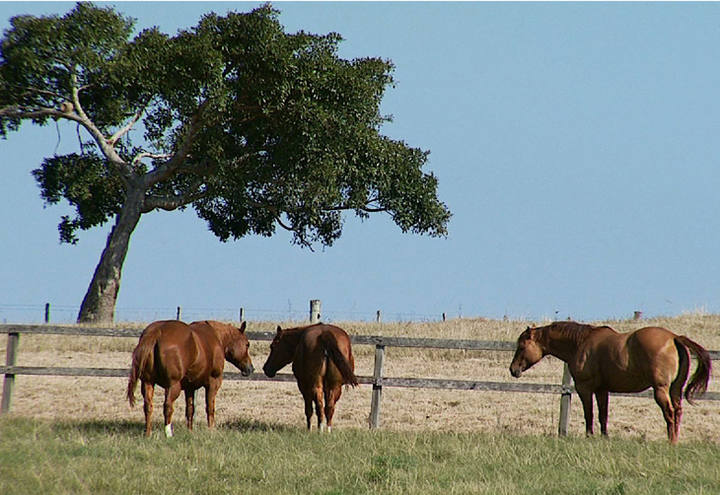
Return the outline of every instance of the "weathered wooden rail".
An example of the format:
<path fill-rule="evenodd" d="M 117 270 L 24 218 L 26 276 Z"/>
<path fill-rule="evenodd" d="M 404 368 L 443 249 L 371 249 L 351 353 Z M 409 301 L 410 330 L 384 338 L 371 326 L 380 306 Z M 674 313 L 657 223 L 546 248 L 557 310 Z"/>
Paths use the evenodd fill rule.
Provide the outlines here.
<path fill-rule="evenodd" d="M 571 378 L 565 365 L 561 384 L 549 384 L 514 382 L 499 382 L 422 378 L 385 377 L 383 373 L 386 347 L 425 348 L 513 352 L 516 343 L 502 341 L 456 340 L 355 335 L 351 337 L 353 345 L 366 345 L 375 346 L 374 376 L 358 376 L 359 383 L 372 386 L 370 428 L 379 428 L 380 422 L 382 391 L 384 387 L 422 388 L 560 394 L 561 400 L 558 431 L 560 435 L 567 435 L 571 396 L 574 391 Z M 0 326 L 0 332 L 8 335 L 6 366 L 0 366 L 0 374 L 4 375 L 2 398 L 0 405 L 0 414 L 10 411 L 15 375 L 76 376 L 103 377 L 128 377 L 128 369 L 109 368 L 39 367 L 17 366 L 17 353 L 20 334 L 50 334 L 89 337 L 139 337 L 142 329 L 38 325 L 18 325 L 6 324 Z M 291 374 L 279 374 L 270 379 L 258 372 L 247 378 L 236 372 L 226 372 L 223 377 L 228 380 L 244 380 L 288 382 L 295 380 Z M 270 341 L 275 337 L 273 332 L 247 332 L 249 340 Z M 720 393 L 708 392 L 701 399 L 708 400 L 720 400 Z M 648 391 L 640 394 L 615 394 L 619 395 L 652 397 L 652 393 Z M 720 351 L 709 351 L 713 360 L 720 360 Z"/>

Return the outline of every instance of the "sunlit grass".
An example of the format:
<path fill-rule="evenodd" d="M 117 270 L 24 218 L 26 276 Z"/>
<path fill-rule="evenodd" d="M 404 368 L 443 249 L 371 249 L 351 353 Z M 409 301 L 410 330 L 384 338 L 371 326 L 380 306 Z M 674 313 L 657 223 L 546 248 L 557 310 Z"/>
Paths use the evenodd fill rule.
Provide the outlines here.
<path fill-rule="evenodd" d="M 695 441 L 673 447 L 664 442 L 647 442 L 617 439 L 595 439 L 495 434 L 380 432 L 352 429 L 322 435 L 298 429 L 253 422 L 228 424 L 214 431 L 202 427 L 191 433 L 179 429 L 175 437 L 167 439 L 159 432 L 149 439 L 142 438 L 139 422 L 49 422 L 34 420 L 0 418 L 0 494 L 133 494 L 137 493 L 210 494 L 238 493 L 263 494 L 393 494 L 432 493 L 526 494 L 548 493 L 561 494 L 628 493 L 636 494 L 717 493 L 720 468 L 720 445 Z"/>

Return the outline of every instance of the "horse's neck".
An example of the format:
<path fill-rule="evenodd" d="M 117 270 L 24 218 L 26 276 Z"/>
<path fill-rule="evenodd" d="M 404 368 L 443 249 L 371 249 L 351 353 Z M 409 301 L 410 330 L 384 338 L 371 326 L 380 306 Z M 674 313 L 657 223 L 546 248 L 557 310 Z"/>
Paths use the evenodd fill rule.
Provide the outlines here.
<path fill-rule="evenodd" d="M 220 342 L 223 349 L 224 350 L 229 346 L 231 342 L 233 337 L 231 328 L 226 328 L 212 327 L 217 337 Z"/>
<path fill-rule="evenodd" d="M 544 337 L 544 344 L 545 352 L 558 358 L 563 361 L 567 362 L 576 354 L 578 345 L 577 338 L 571 334 L 552 329 L 546 329 Z"/>
<path fill-rule="evenodd" d="M 288 329 L 283 331 L 282 339 L 285 343 L 286 346 L 294 351 L 297 347 L 300 341 L 301 336 L 305 328 L 301 329 Z"/>

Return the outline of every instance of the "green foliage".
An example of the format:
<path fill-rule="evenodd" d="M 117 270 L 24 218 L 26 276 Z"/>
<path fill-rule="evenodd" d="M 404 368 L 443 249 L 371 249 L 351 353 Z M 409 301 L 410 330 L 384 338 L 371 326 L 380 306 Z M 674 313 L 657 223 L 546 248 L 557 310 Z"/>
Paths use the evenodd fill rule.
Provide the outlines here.
<path fill-rule="evenodd" d="M 64 198 L 76 209 L 77 215 L 72 219 L 67 216 L 63 216 L 59 229 L 61 241 L 74 244 L 78 241 L 75 233 L 79 228 L 84 230 L 103 224 L 118 212 L 122 204 L 123 192 L 122 184 L 118 178 L 108 173 L 103 159 L 95 154 L 89 153 L 84 155 L 70 154 L 45 159 L 41 168 L 33 170 L 33 174 L 40 186 L 44 200 L 49 204 L 57 204 Z"/>
<path fill-rule="evenodd" d="M 273 236 L 278 225 L 293 232 L 295 242 L 306 247 L 316 243 L 329 245 L 342 234 L 342 211 L 349 210 L 364 218 L 374 212 L 387 212 L 403 232 L 446 235 L 450 212 L 437 198 L 437 179 L 423 172 L 429 153 L 381 135 L 382 125 L 389 120 L 378 112 L 385 89 L 393 84 L 393 63 L 379 58 L 342 59 L 338 56 L 339 34 L 285 33 L 275 10 L 267 4 L 248 13 L 208 14 L 195 26 L 170 37 L 153 27 L 132 37 L 133 21 L 109 9 L 82 2 L 63 17 L 16 16 L 4 36 L 0 56 L 0 136 L 17 129 L 24 118 L 44 125 L 53 117 L 74 120 L 93 138 L 97 150 L 48 159 L 35 175 L 48 203 L 64 198 L 77 210 L 75 219 L 64 218 L 60 228 L 62 241 L 76 242 L 75 231 L 102 224 L 121 209 L 121 195 L 132 187 L 145 189 L 144 213 L 155 208 L 174 209 L 191 205 L 222 241 L 251 234 Z M 73 113 L 60 115 L 57 109 L 66 101 L 74 104 Z M 142 133 L 128 132 L 135 125 Z"/>
<path fill-rule="evenodd" d="M 215 432 L 201 426 L 192 434 L 178 427 L 174 438 L 167 439 L 159 432 L 145 440 L 140 422 L 49 423 L 24 419 L 1 418 L 0 423 L 0 492 L 7 494 L 161 493 L 336 494 L 399 494 L 458 493 L 497 494 L 634 494 L 717 493 L 720 446 L 712 442 L 684 443 L 673 447 L 664 442 L 625 440 L 475 434 L 374 432 L 363 430 L 338 430 L 330 434 L 307 433 L 303 428 L 284 429 L 261 423 L 241 422 L 221 425 Z"/>
<path fill-rule="evenodd" d="M 93 97 L 93 90 L 102 87 L 102 76 L 125 43 L 132 30 L 133 21 L 118 14 L 110 8 L 98 8 L 89 3 L 78 3 L 74 9 L 63 17 L 53 16 L 44 17 L 18 16 L 10 20 L 11 28 L 7 30 L 1 44 L 0 65 L 0 108 L 8 105 L 32 109 L 57 107 L 64 101 L 72 101 L 71 87 L 86 87 L 91 90 L 82 99 L 83 106 L 90 117 L 99 122 L 119 124 L 123 119 L 121 103 Z M 8 130 L 16 130 L 20 125 L 21 118 L 0 119 L 0 135 L 5 136 Z M 47 122 L 49 114 L 32 119 L 37 123 L 43 124 Z"/>

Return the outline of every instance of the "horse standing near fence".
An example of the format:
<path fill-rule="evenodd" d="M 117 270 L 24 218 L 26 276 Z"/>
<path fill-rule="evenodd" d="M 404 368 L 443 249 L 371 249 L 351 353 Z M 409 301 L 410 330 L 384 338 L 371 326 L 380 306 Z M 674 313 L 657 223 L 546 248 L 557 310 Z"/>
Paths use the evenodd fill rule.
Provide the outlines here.
<path fill-rule="evenodd" d="M 314 403 L 319 430 L 323 431 L 326 423 L 328 431 L 331 431 L 335 406 L 342 393 L 342 385 L 347 384 L 353 386 L 359 385 L 354 372 L 354 362 L 349 335 L 342 329 L 336 326 L 319 323 L 314 325 L 283 330 L 278 325 L 276 335 L 271 344 L 270 353 L 263 367 L 264 373 L 269 377 L 274 377 L 278 370 L 292 362 L 292 369 L 299 389 L 304 399 L 307 427 L 310 431 Z"/>
<path fill-rule="evenodd" d="M 619 333 L 607 326 L 594 326 L 570 322 L 556 322 L 547 326 L 536 328 L 528 328 L 519 336 L 516 351 L 510 367 L 511 374 L 516 378 L 546 355 L 550 354 L 566 362 L 575 383 L 575 388 L 582 402 L 587 435 L 593 435 L 593 393 L 597 402 L 601 433 L 607 436 L 607 427 L 609 392 L 634 393 L 653 387 L 655 400 L 662 410 L 667 426 L 668 438 L 671 444 L 677 443 L 682 414 L 682 392 L 689 373 L 691 352 L 697 357 L 698 365 L 685 390 L 685 397 L 692 405 L 695 395 L 701 395 L 706 391 L 711 371 L 711 361 L 708 352 L 699 344 L 684 336 L 679 336 L 666 329 L 658 327 L 647 327 L 628 333 Z"/>
<path fill-rule="evenodd" d="M 238 368 L 245 377 L 254 372 L 249 352 L 249 342 L 245 334 L 246 322 L 239 328 L 216 321 L 201 321 L 188 324 L 174 320 L 153 322 L 144 330 L 132 355 L 132 366 L 127 389 L 127 397 L 131 406 L 135 404 L 134 392 L 137 381 L 141 379 L 146 428 L 145 435 L 150 436 L 153 407 L 154 384 L 158 384 L 165 389 L 164 414 L 165 432 L 168 437 L 172 436 L 172 424 L 173 404 L 181 392 L 185 391 L 187 428 L 192 431 L 194 411 L 194 391 L 201 387 L 205 387 L 207 420 L 209 428 L 215 425 L 215 397 L 222 383 L 224 363 L 226 359 Z"/>

